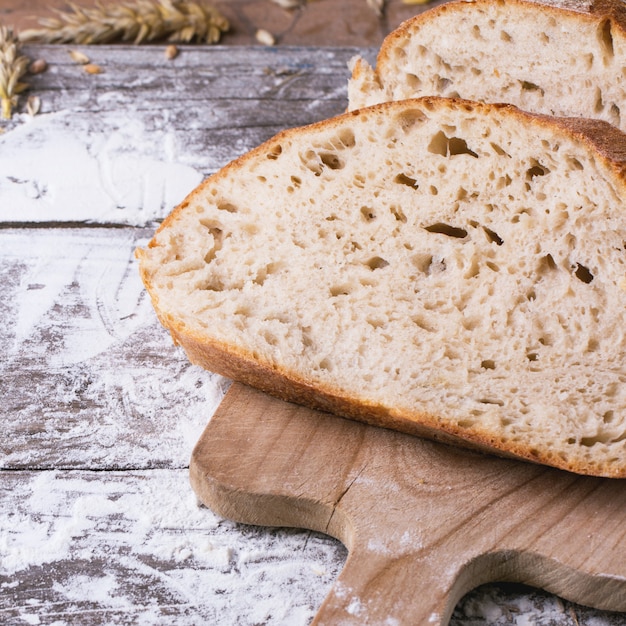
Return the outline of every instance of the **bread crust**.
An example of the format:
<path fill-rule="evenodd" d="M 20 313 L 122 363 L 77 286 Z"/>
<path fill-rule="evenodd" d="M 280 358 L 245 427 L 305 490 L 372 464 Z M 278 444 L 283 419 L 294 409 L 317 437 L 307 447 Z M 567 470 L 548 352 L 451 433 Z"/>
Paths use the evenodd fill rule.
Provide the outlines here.
<path fill-rule="evenodd" d="M 285 400 L 367 423 L 471 449 L 549 465 L 577 473 L 602 475 L 617 478 L 626 478 L 626 467 L 594 467 L 591 461 L 584 465 L 565 460 L 550 450 L 536 450 L 522 444 L 503 440 L 486 429 L 482 430 L 474 425 L 468 429 L 462 428 L 445 417 L 390 408 L 353 397 L 330 385 L 313 384 L 291 372 L 271 364 L 231 345 L 216 341 L 188 327 L 181 321 L 170 316 L 160 308 L 158 295 L 152 283 L 152 273 L 145 262 L 146 252 L 138 249 L 141 277 L 152 299 L 154 307 L 161 322 L 170 332 L 175 343 L 181 345 L 191 362 Z M 579 118 L 558 118 L 525 112 L 510 104 L 491 104 L 434 97 L 425 97 L 408 101 L 383 103 L 300 128 L 286 130 L 234 161 L 202 183 L 164 220 L 147 248 L 158 246 L 157 234 L 175 225 L 180 215 L 194 198 L 202 196 L 206 189 L 237 170 L 246 162 L 270 151 L 272 147 L 301 135 L 306 129 L 342 127 L 358 116 L 374 117 L 413 107 L 420 109 L 443 107 L 454 109 L 462 108 L 469 113 L 479 111 L 486 114 L 496 110 L 505 115 L 516 117 L 532 131 L 558 128 L 574 140 L 585 144 L 597 152 L 597 156 L 615 173 L 614 182 L 619 193 L 626 198 L 626 136 L 606 122 Z"/>

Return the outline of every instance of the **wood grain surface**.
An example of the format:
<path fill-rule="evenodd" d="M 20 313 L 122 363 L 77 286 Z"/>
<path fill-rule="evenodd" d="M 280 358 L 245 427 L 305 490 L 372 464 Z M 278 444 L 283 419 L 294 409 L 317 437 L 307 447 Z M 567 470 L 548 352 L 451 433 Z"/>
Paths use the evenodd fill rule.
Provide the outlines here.
<path fill-rule="evenodd" d="M 30 85 L 11 122 L 0 122 L 0 443 L 0 623 L 9 625 L 156 624 L 302 625 L 310 623 L 347 559 L 339 541 L 316 531 L 239 525 L 199 504 L 189 484 L 189 457 L 230 383 L 191 365 L 158 323 L 139 281 L 133 249 L 144 242 L 177 201 L 205 176 L 286 126 L 312 122 L 346 108 L 347 60 L 357 52 L 371 54 L 372 49 L 338 48 L 184 47 L 174 62 L 166 62 L 163 46 L 80 48 L 104 69 L 101 75 L 88 75 L 70 59 L 68 46 L 36 46 L 26 49 L 31 58 L 47 58 L 49 71 L 27 79 Z M 583 607 L 555 595 L 515 583 L 482 586 L 462 598 L 451 615 L 451 626 L 581 626 L 623 626 L 625 615 Z M 32 118 L 24 112 L 27 95 L 41 97 L 42 113 Z"/>
<path fill-rule="evenodd" d="M 353 422 L 278 400 L 235 382 L 194 450 L 191 465 L 192 485 L 203 502 L 221 514 L 244 523 L 303 527 L 337 536 L 349 549 L 348 561 L 316 618 L 315 624 L 447 624 L 458 600 L 477 585 L 500 580 L 522 582 L 541 587 L 576 602 L 606 610 L 626 611 L 626 481 L 583 477 L 544 467 L 477 454 Z"/>

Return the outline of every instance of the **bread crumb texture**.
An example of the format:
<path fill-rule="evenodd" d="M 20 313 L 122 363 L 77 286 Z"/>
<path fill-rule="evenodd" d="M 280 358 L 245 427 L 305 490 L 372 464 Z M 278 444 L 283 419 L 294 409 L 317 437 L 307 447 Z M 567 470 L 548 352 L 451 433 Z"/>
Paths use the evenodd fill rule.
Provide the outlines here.
<path fill-rule="evenodd" d="M 139 251 L 142 275 L 160 319 L 185 347 L 187 338 L 243 359 L 251 369 L 264 368 L 284 378 L 348 400 L 367 414 L 368 406 L 406 423 L 415 422 L 498 451 L 586 474 L 626 477 L 626 337 L 626 220 L 621 166 L 595 150 L 589 138 L 557 120 L 528 115 L 513 108 L 433 98 L 384 104 L 281 134 L 207 180 L 168 218 L 147 248 Z M 220 359 L 202 365 L 221 371 Z M 613 128 L 597 123 L 597 135 Z"/>
<path fill-rule="evenodd" d="M 527 110 L 551 115 L 584 117 L 604 120 L 626 131 L 626 111 L 622 111 L 626 96 L 626 9 L 621 1 L 604 0 L 593 3 L 581 1 L 479 0 L 458 0 L 438 6 L 407 21 L 383 40 L 375 71 L 362 59 L 353 63 L 353 73 L 349 86 L 349 108 L 354 109 L 384 101 L 434 95 L 492 102 L 507 102 Z"/>

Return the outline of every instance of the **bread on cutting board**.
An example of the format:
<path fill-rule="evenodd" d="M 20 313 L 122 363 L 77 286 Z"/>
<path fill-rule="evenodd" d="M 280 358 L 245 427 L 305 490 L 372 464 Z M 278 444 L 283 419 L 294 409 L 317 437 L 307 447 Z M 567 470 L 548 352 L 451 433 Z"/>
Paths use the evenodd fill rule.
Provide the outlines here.
<path fill-rule="evenodd" d="M 585 474 L 626 477 L 626 143 L 626 136 L 604 122 L 533 115 L 512 107 L 438 98 L 426 98 L 378 105 L 298 129 L 284 131 L 207 179 L 168 216 L 146 248 L 137 251 L 141 275 L 161 322 L 194 363 L 285 399 L 381 426 L 529 460 Z"/>
<path fill-rule="evenodd" d="M 349 110 L 385 101 L 434 95 L 492 102 L 506 102 L 531 111 L 551 115 L 584 117 L 602 119 L 626 131 L 626 4 L 621 0 L 457 0 L 435 7 L 405 22 L 386 37 L 380 49 L 374 70 L 361 58 L 354 59 L 349 84 Z"/>

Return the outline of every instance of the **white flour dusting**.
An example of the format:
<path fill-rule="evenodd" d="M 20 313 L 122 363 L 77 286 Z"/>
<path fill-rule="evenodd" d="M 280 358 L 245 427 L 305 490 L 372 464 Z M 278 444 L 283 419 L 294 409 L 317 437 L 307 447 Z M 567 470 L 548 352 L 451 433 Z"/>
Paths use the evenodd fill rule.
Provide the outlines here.
<path fill-rule="evenodd" d="M 28 580 L 28 572 L 45 571 L 55 600 L 34 597 L 31 605 L 19 607 L 21 619 L 30 624 L 54 615 L 58 601 L 80 608 L 87 599 L 107 611 L 123 610 L 134 617 L 133 624 L 158 624 L 162 598 L 170 596 L 173 606 L 185 607 L 185 618 L 176 624 L 192 624 L 226 615 L 237 616 L 236 624 L 305 624 L 310 621 L 342 565 L 346 553 L 336 541 L 310 532 L 238 527 L 199 505 L 189 487 L 187 471 L 162 470 L 136 473 L 116 472 L 77 476 L 71 472 L 42 472 L 27 481 L 10 478 L 13 506 L 0 512 L 0 599 Z"/>
<path fill-rule="evenodd" d="M 142 225 L 163 217 L 201 181 L 202 175 L 192 168 L 179 162 L 180 148 L 173 131 L 148 129 L 140 117 L 103 116 L 98 126 L 69 110 L 28 118 L 22 116 L 25 122 L 0 137 L 0 220 L 12 222 L 81 221 L 122 223 Z"/>

